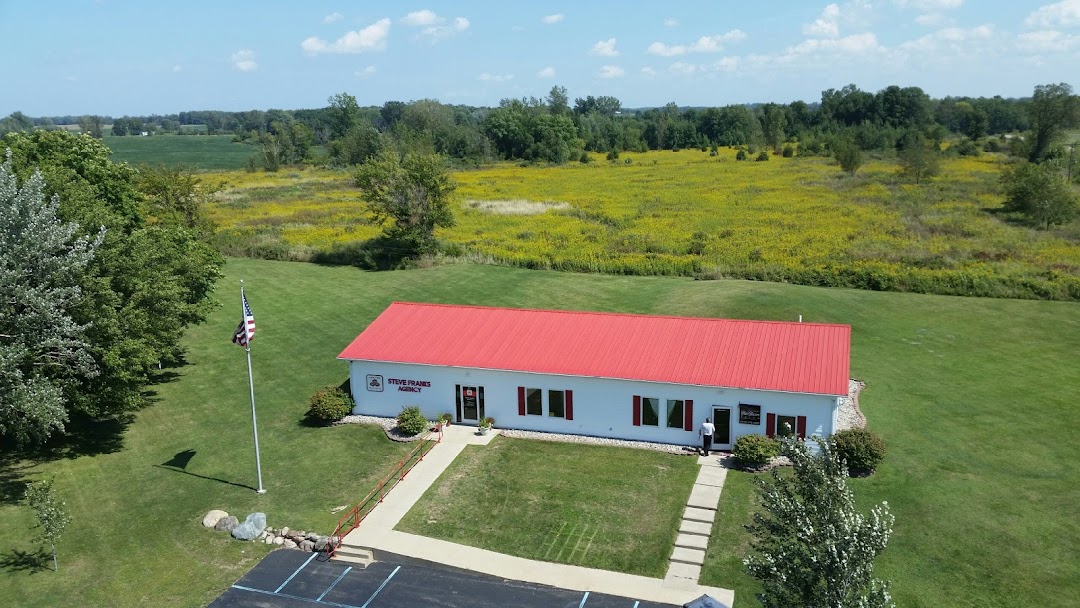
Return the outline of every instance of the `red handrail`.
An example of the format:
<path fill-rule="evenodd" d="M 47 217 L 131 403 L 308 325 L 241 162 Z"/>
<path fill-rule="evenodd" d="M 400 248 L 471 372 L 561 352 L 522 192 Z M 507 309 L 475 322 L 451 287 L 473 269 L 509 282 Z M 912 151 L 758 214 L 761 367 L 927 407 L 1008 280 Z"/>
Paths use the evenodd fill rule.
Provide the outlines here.
<path fill-rule="evenodd" d="M 434 444 L 441 442 L 442 433 L 437 431 L 428 433 L 406 457 L 402 458 L 368 495 L 340 518 L 336 528 L 329 538 L 326 547 L 327 554 L 331 557 L 340 545 L 345 535 L 358 527 L 375 506 L 383 501 L 387 493 L 395 487 L 407 474 L 430 451 Z M 433 440 L 432 435 L 436 436 Z"/>

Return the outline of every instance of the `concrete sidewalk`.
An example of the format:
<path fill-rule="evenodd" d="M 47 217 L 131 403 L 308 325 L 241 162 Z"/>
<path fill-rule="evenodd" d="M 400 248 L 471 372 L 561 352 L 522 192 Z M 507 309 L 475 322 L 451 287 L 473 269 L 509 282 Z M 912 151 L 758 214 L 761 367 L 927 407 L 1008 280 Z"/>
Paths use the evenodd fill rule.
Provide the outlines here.
<path fill-rule="evenodd" d="M 368 516 L 360 526 L 344 537 L 342 546 L 370 549 L 377 559 L 380 552 L 426 564 L 435 564 L 517 580 L 576 590 L 635 597 L 649 601 L 680 605 L 707 594 L 729 606 L 733 605 L 735 593 L 731 590 L 697 585 L 683 579 L 673 586 L 671 581 L 589 568 L 525 559 L 468 546 L 397 531 L 393 529 L 466 445 L 483 445 L 491 441 L 493 435 L 478 436 L 474 427 L 451 425 L 444 434 L 442 442 L 435 446 Z"/>

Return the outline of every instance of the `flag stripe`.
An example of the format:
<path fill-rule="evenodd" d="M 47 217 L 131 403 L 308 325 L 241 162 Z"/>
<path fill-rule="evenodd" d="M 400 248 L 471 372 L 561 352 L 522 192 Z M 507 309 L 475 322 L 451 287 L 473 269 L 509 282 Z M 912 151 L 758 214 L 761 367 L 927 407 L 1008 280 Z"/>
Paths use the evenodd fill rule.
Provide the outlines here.
<path fill-rule="evenodd" d="M 234 332 L 232 339 L 233 342 L 241 346 L 247 346 L 254 336 L 256 327 L 254 317 L 245 294 L 242 297 L 244 312 L 244 317 Z"/>

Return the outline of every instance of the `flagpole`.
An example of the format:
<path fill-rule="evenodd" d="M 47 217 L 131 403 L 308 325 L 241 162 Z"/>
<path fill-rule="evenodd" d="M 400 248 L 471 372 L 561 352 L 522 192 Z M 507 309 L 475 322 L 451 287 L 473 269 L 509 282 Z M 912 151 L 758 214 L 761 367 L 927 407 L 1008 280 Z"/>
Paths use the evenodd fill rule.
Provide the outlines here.
<path fill-rule="evenodd" d="M 250 349 L 250 338 L 245 340 L 245 346 L 249 383 L 250 399 L 252 411 L 253 432 L 258 482 L 257 494 L 263 494 L 267 492 L 263 487 L 261 471 L 261 463 L 258 439 L 257 424 L 252 371 Z M 240 284 L 241 297 L 242 317 L 245 325 L 244 331 L 247 332 L 246 321 L 247 310 L 246 312 L 243 283 L 241 279 Z"/>

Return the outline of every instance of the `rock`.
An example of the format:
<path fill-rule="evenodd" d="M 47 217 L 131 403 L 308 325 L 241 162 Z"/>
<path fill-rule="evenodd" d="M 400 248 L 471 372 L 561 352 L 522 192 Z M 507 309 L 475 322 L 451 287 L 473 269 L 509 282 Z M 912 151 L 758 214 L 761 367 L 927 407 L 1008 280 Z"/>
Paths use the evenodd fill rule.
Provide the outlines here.
<path fill-rule="evenodd" d="M 298 532 L 294 532 L 295 535 L 301 539 L 305 539 L 307 535 L 307 531 L 300 531 Z"/>
<path fill-rule="evenodd" d="M 310 540 L 305 539 L 298 544 L 298 546 L 301 551 L 310 552 L 314 549 L 314 542 Z"/>
<path fill-rule="evenodd" d="M 289 539 L 285 539 L 283 542 L 283 546 L 290 549 L 295 548 L 297 547 L 297 543 Z"/>
<path fill-rule="evenodd" d="M 264 543 L 268 545 L 273 545 L 275 542 L 275 537 L 271 535 L 267 535 L 264 539 Z"/>
<path fill-rule="evenodd" d="M 218 531 L 228 531 L 230 532 L 240 524 L 239 520 L 234 516 L 228 515 L 223 517 L 215 524 L 214 529 Z"/>
<path fill-rule="evenodd" d="M 207 528 L 212 528 L 223 518 L 228 516 L 228 513 L 222 510 L 213 509 L 206 513 L 202 521 L 202 525 Z"/>
<path fill-rule="evenodd" d="M 328 537 L 320 537 L 314 542 L 313 550 L 320 552 L 325 551 L 326 547 L 328 543 Z"/>
<path fill-rule="evenodd" d="M 265 513 L 257 512 L 248 515 L 244 522 L 234 527 L 231 531 L 232 536 L 239 540 L 254 540 L 265 528 Z"/>
<path fill-rule="evenodd" d="M 279 532 L 280 536 L 288 536 L 288 535 L 290 531 L 289 527 L 285 526 L 284 528 L 283 526 Z"/>
<path fill-rule="evenodd" d="M 319 535 L 317 533 L 311 532 L 306 535 L 306 539 L 311 541 L 314 542 L 318 540 L 319 539 Z"/>
<path fill-rule="evenodd" d="M 280 536 L 274 536 L 272 542 L 276 545 L 282 545 L 284 541 L 284 538 Z"/>

